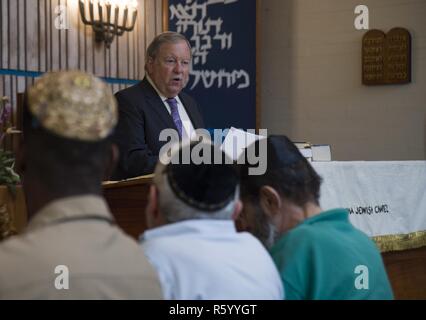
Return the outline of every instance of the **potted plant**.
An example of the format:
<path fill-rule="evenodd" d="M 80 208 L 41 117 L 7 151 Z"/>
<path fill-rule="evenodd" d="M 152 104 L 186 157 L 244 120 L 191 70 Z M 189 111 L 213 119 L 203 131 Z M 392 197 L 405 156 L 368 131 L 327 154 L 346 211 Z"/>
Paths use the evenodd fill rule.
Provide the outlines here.
<path fill-rule="evenodd" d="M 6 96 L 5 97 L 0 98 L 0 240 L 1 240 L 15 233 L 12 221 L 12 212 L 14 209 L 14 204 L 13 202 L 16 195 L 16 187 L 20 180 L 18 175 L 14 170 L 14 157 L 11 151 L 4 150 L 3 145 L 3 141 L 6 136 L 11 134 L 20 133 L 11 126 L 11 107 Z"/>

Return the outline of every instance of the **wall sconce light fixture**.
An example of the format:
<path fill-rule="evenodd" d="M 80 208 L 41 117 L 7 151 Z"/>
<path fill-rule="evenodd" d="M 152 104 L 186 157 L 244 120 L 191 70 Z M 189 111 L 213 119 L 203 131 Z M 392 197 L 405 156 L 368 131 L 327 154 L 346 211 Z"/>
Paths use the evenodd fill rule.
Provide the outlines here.
<path fill-rule="evenodd" d="M 137 0 L 79 0 L 79 9 L 82 21 L 87 25 L 91 25 L 95 34 L 95 41 L 104 41 L 107 48 L 109 48 L 112 41 L 115 35 L 120 36 L 126 31 L 132 31 L 134 27 L 137 15 Z M 129 11 L 132 16 L 129 24 L 128 21 Z M 89 14 L 87 18 L 87 9 L 88 7 Z"/>

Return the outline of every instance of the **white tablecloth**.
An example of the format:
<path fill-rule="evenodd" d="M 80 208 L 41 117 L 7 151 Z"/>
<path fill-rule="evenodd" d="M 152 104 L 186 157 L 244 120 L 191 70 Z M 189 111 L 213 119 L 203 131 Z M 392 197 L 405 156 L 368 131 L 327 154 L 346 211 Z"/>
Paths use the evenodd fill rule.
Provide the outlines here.
<path fill-rule="evenodd" d="M 339 207 L 347 208 L 350 212 L 350 219 L 353 224 L 371 237 L 385 235 L 406 234 L 421 231 L 426 231 L 426 161 L 380 161 L 376 162 L 360 161 L 349 162 L 312 162 L 313 166 L 324 180 L 321 189 L 320 203 L 323 209 L 329 209 Z"/>

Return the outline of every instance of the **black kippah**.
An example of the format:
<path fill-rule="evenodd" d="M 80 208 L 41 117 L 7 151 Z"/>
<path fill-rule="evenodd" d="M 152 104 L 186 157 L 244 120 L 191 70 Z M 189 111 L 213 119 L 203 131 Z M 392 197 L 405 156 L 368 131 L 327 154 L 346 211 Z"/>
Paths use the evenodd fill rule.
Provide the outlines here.
<path fill-rule="evenodd" d="M 230 162 L 225 163 L 226 155 L 216 147 L 210 144 L 203 143 L 204 147 L 210 149 L 210 163 L 204 163 L 198 164 L 194 163 L 193 157 L 190 157 L 189 163 L 186 164 L 181 161 L 177 164 L 171 163 L 167 166 L 166 170 L 169 183 L 175 195 L 187 204 L 202 211 L 216 211 L 222 209 L 234 199 L 236 189 L 238 182 L 238 176 L 233 164 L 229 164 Z M 182 152 L 192 151 L 197 144 L 191 144 L 180 149 L 174 158 L 178 156 L 182 159 Z M 214 163 L 214 155 L 215 151 L 220 156 L 221 164 Z"/>
<path fill-rule="evenodd" d="M 272 167 L 270 169 L 286 167 L 296 163 L 300 161 L 306 160 L 299 150 L 293 142 L 291 142 L 289 138 L 283 135 L 273 135 L 268 138 L 268 166 Z"/>
<path fill-rule="evenodd" d="M 293 142 L 287 137 L 283 135 L 272 135 L 265 139 L 256 141 L 247 148 L 252 150 L 243 153 L 238 161 L 241 165 L 239 166 L 241 178 L 244 179 L 249 175 L 249 168 L 257 167 L 260 164 L 252 164 L 248 159 L 249 154 L 255 154 L 261 161 L 265 161 L 267 165 L 267 172 L 271 170 L 283 168 L 293 165 L 301 161 L 307 161 Z M 260 146 L 261 143 L 266 143 L 266 150 L 265 154 L 260 154 L 261 151 L 265 151 Z"/>

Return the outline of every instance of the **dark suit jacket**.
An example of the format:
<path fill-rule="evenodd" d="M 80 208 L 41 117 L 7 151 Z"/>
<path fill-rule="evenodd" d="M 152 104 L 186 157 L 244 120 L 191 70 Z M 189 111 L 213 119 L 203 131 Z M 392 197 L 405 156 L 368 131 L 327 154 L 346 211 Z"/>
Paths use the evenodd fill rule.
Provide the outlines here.
<path fill-rule="evenodd" d="M 173 128 L 177 130 L 172 118 L 155 90 L 145 77 L 141 82 L 133 86 L 120 91 L 115 94 L 118 103 L 119 113 L 119 121 L 113 139 L 118 146 L 120 151 L 119 163 L 112 179 L 117 180 L 153 173 L 157 161 L 160 149 L 167 141 L 159 141 L 160 132 L 164 129 Z M 181 92 L 179 96 L 194 127 L 194 129 L 203 128 L 204 124 L 203 120 L 196 103 L 189 95 Z"/>

